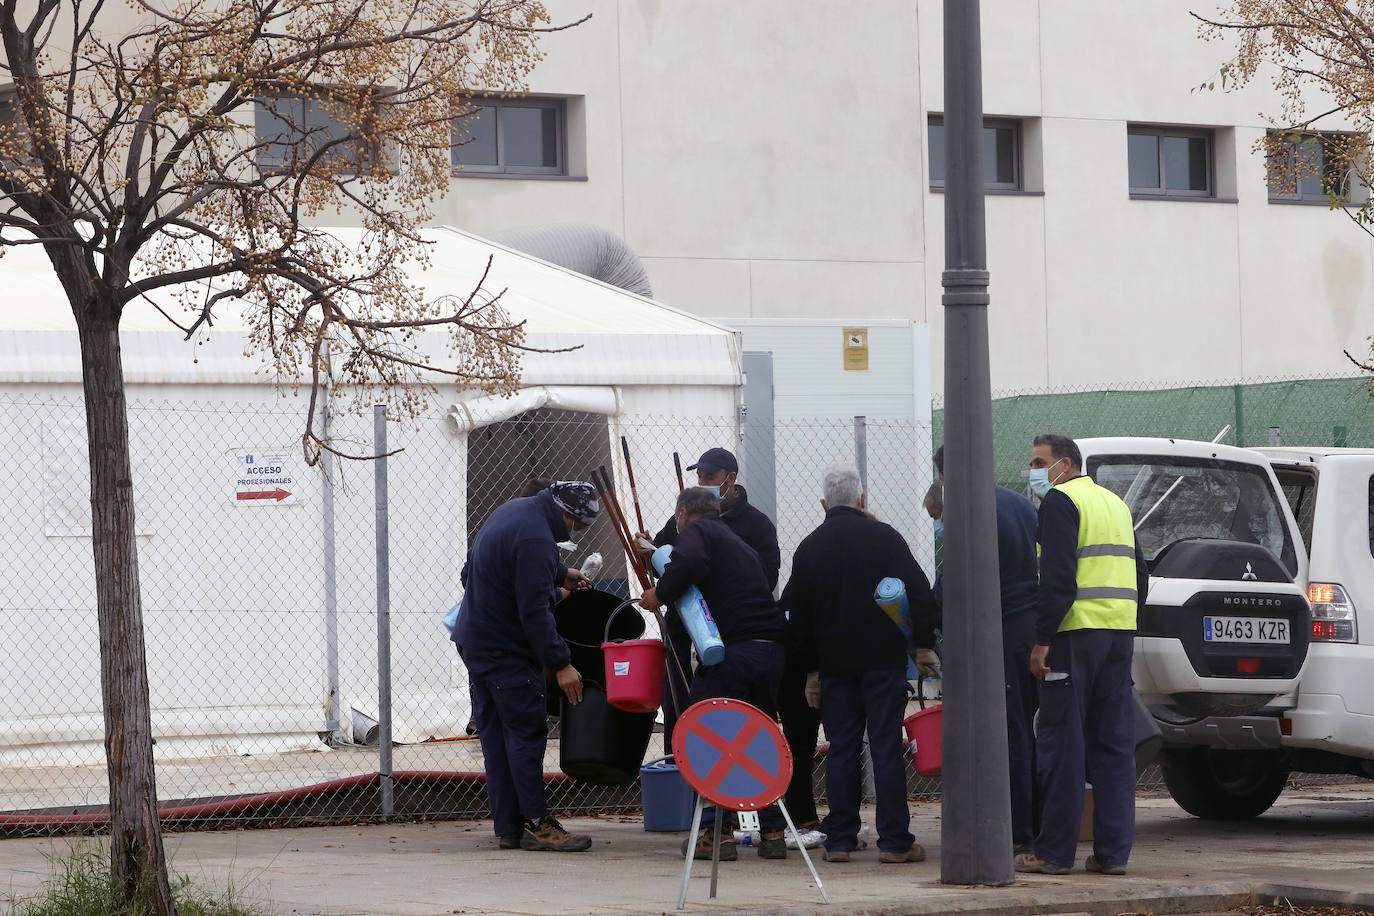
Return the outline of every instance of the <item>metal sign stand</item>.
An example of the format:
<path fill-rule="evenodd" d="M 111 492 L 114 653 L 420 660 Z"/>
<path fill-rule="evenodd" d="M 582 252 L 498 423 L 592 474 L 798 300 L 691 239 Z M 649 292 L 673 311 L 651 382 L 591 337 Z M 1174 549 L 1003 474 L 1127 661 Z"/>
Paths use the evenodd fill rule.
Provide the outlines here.
<path fill-rule="evenodd" d="M 673 749 L 682 776 L 698 795 L 693 817 L 677 908 L 684 909 L 704 808 L 709 803 L 717 805 L 714 823 L 709 898 L 717 897 L 719 855 L 725 810 L 756 811 L 776 802 L 825 904 L 831 902 L 783 799 L 793 768 L 790 752 L 778 724 L 757 708 L 741 701 L 721 698 L 700 701 L 685 711 L 675 727 Z M 738 768 L 755 771 L 751 783 L 758 785 L 760 774 L 768 777 L 764 791 L 748 797 L 731 793 L 731 775 Z M 697 752 L 708 745 L 721 753 L 707 773 L 699 773 L 692 764 L 689 748 L 693 737 L 702 739 Z M 764 737 L 765 759 L 756 759 L 760 735 Z M 721 712 L 733 714 L 722 717 Z"/>

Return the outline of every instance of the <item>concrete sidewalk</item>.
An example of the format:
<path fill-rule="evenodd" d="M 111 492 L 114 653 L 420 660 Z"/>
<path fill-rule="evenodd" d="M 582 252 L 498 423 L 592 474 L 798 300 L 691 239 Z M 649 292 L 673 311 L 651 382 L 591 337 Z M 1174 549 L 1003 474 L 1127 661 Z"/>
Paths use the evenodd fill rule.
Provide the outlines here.
<path fill-rule="evenodd" d="M 913 830 L 930 854 L 925 864 L 880 866 L 871 847 L 846 864 L 815 863 L 835 904 L 823 907 L 800 855 L 793 850 L 786 861 L 764 861 L 742 846 L 739 862 L 721 864 L 718 899 L 707 900 L 709 863 L 695 863 L 687 911 L 805 914 L 908 914 L 979 911 L 1002 914 L 1063 913 L 1183 913 L 1222 909 L 1255 898 L 1287 897 L 1294 902 L 1341 902 L 1374 907 L 1374 786 L 1361 784 L 1291 790 L 1260 820 L 1230 824 L 1208 823 L 1186 816 L 1164 795 L 1140 798 L 1136 848 L 1127 877 L 1103 877 L 1078 871 L 1063 877 L 1021 876 L 1014 886 L 996 889 L 941 886 L 939 882 L 939 802 L 913 803 Z M 166 840 L 174 869 L 214 889 L 231 881 L 241 896 L 279 914 L 438 916 L 442 914 L 633 914 L 674 912 L 681 873 L 680 834 L 645 833 L 637 816 L 565 819 L 566 826 L 596 839 L 589 853 L 563 854 L 497 850 L 489 822 L 453 822 L 355 827 L 169 834 Z M 70 840 L 0 840 L 0 900 L 32 892 L 48 874 L 48 856 L 62 853 Z M 1090 850 L 1083 845 L 1077 866 Z"/>

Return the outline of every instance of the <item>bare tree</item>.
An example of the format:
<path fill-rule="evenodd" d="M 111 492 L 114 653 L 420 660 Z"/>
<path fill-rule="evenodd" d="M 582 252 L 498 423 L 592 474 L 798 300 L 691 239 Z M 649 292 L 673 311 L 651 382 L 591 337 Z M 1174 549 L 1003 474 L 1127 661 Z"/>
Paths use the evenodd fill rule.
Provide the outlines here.
<path fill-rule="evenodd" d="M 387 388 L 400 411 L 417 408 L 432 389 L 432 372 L 496 393 L 516 387 L 525 334 L 475 276 L 468 294 L 428 301 L 406 279 L 405 263 L 426 258 L 418 230 L 451 180 L 450 149 L 483 93 L 516 94 L 539 58 L 538 36 L 555 28 L 539 0 L 135 0 L 127 5 L 94 0 L 0 0 L 0 36 L 11 81 L 0 133 L 0 246 L 41 244 L 65 292 L 79 331 L 88 430 L 106 750 L 110 790 L 112 875 L 123 896 L 158 913 L 174 913 L 158 820 L 119 328 L 123 310 L 142 300 L 155 306 L 191 340 L 230 308 L 247 324 L 252 349 L 288 384 L 309 385 L 311 410 L 302 435 L 307 461 L 319 457 L 316 399 L 328 365 L 339 382 L 365 392 Z M 366 228 L 362 248 L 351 250 L 310 222 L 342 210 Z M 420 340 L 446 330 L 451 360 L 432 362 Z"/>
<path fill-rule="evenodd" d="M 1261 74 L 1270 77 L 1280 99 L 1278 110 L 1268 114 L 1272 127 L 1258 145 L 1266 157 L 1269 186 L 1282 194 L 1293 193 L 1300 183 L 1321 188 L 1332 208 L 1345 213 L 1359 228 L 1374 237 L 1374 197 L 1368 196 L 1356 206 L 1352 200 L 1351 189 L 1374 187 L 1374 158 L 1370 135 L 1374 134 L 1374 6 L 1364 0 L 1228 0 L 1212 15 L 1193 14 L 1205 39 L 1233 39 L 1237 53 L 1219 69 L 1222 90 L 1245 85 Z M 1358 359 L 1346 350 L 1346 356 L 1363 371 L 1374 373 L 1374 362 Z M 1203 88 L 1214 89 L 1217 81 L 1210 81 Z"/>

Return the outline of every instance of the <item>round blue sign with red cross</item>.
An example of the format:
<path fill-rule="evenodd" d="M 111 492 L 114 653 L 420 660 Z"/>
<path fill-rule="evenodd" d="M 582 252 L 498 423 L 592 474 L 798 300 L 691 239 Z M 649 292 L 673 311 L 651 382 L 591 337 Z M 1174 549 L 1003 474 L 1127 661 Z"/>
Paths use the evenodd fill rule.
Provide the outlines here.
<path fill-rule="evenodd" d="M 674 758 L 681 774 L 691 788 L 708 801 L 733 810 L 756 810 L 770 805 L 785 793 L 792 775 L 793 764 L 790 751 L 777 723 L 758 708 L 739 700 L 717 698 L 700 701 L 689 708 L 677 720 L 672 741 Z"/>

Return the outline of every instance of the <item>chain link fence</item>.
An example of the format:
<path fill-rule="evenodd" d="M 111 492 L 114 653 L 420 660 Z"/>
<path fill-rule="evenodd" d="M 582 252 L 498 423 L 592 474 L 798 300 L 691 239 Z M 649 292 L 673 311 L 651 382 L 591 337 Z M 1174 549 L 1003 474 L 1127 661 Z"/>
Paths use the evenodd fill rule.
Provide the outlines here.
<path fill-rule="evenodd" d="M 736 443 L 734 418 L 613 417 L 544 409 L 470 429 L 458 413 L 384 424 L 386 463 L 326 457 L 321 468 L 306 468 L 298 444 L 304 418 L 296 402 L 159 402 L 135 399 L 129 408 L 136 521 L 160 803 L 172 827 L 406 816 L 481 816 L 486 809 L 481 748 L 472 732 L 466 674 L 441 619 L 460 596 L 459 576 L 467 546 L 493 510 L 535 480 L 588 479 L 593 468 L 608 467 L 630 523 L 654 533 L 669 519 L 678 488 L 672 453 L 688 465 L 709 446 Z M 27 832 L 98 821 L 107 804 L 84 413 L 81 401 L 0 396 L 4 462 L 31 470 L 0 492 L 0 511 L 10 572 L 0 580 L 0 607 L 9 626 L 0 654 L 0 827 Z M 906 423 L 840 419 L 776 423 L 777 519 L 785 583 L 792 550 L 821 521 L 819 470 L 831 461 L 863 461 L 876 513 L 904 533 L 933 577 L 933 535 L 911 478 L 915 467 L 929 479 L 931 430 Z M 550 806 L 562 810 L 601 810 L 639 805 L 638 787 L 597 787 L 571 781 L 559 773 L 559 724 L 553 718 L 546 765 Z M 609 523 L 601 519 L 564 559 L 577 566 L 595 551 L 606 559 L 596 587 L 623 596 L 630 591 L 624 554 Z M 332 416 L 330 436 L 339 452 L 370 457 L 383 448 L 373 416 Z M 620 446 L 622 435 L 632 451 L 639 506 L 631 496 Z M 387 538 L 378 538 L 378 496 L 384 495 Z M 663 753 L 656 734 L 644 756 Z"/>
<path fill-rule="evenodd" d="M 687 465 L 706 448 L 739 441 L 733 417 L 611 417 L 544 408 L 478 427 L 457 412 L 386 424 L 385 541 L 378 539 L 379 462 L 326 458 L 322 468 L 306 468 L 300 454 L 302 411 L 294 401 L 190 402 L 130 401 L 129 422 L 159 798 L 169 825 L 183 827 L 407 816 L 472 817 L 486 813 L 480 744 L 471 733 L 466 674 L 440 620 L 460 596 L 459 575 L 467 546 L 493 510 L 535 479 L 587 479 L 593 467 L 608 467 L 631 525 L 656 532 L 669 517 L 677 491 L 673 452 Z M 0 829 L 33 832 L 98 821 L 107 804 L 84 413 L 81 401 L 0 395 L 1 455 L 13 472 L 0 495 L 0 528 L 9 569 L 0 581 L 0 610 L 7 624 L 0 663 Z M 1374 446 L 1374 421 L 1362 379 L 1330 378 L 1205 387 L 1023 393 L 997 399 L 994 420 L 999 481 L 1020 491 L 1029 442 L 1036 432 L 1183 436 L 1210 439 L 1229 424 L 1224 441 L 1267 445 L 1274 426 L 1284 444 Z M 900 531 L 933 579 L 938 547 L 922 503 L 945 418 L 937 410 L 934 430 L 903 421 L 854 418 L 778 419 L 772 426 L 771 492 L 750 498 L 775 505 L 785 584 L 795 546 L 820 522 L 818 471 L 833 461 L 855 461 L 867 478 L 870 510 Z M 561 811 L 609 810 L 639 805 L 638 787 L 598 787 L 572 781 L 559 773 L 559 724 L 552 718 L 546 767 L 550 804 Z M 609 523 L 600 520 L 565 559 L 574 566 L 596 551 L 606 559 L 596 587 L 623 596 L 631 591 L 623 552 Z M 338 451 L 364 457 L 379 452 L 373 416 L 332 417 L 330 435 Z M 620 446 L 622 435 L 632 450 L 639 506 L 632 497 Z M 912 795 L 937 793 L 939 784 L 910 772 Z M 661 736 L 654 735 L 644 757 L 662 754 Z M 823 797 L 822 757 L 812 773 Z M 1158 772 L 1150 771 L 1141 786 L 1159 787 Z M 379 580 L 388 609 L 379 615 Z M 392 746 L 380 740 L 389 723 Z"/>

